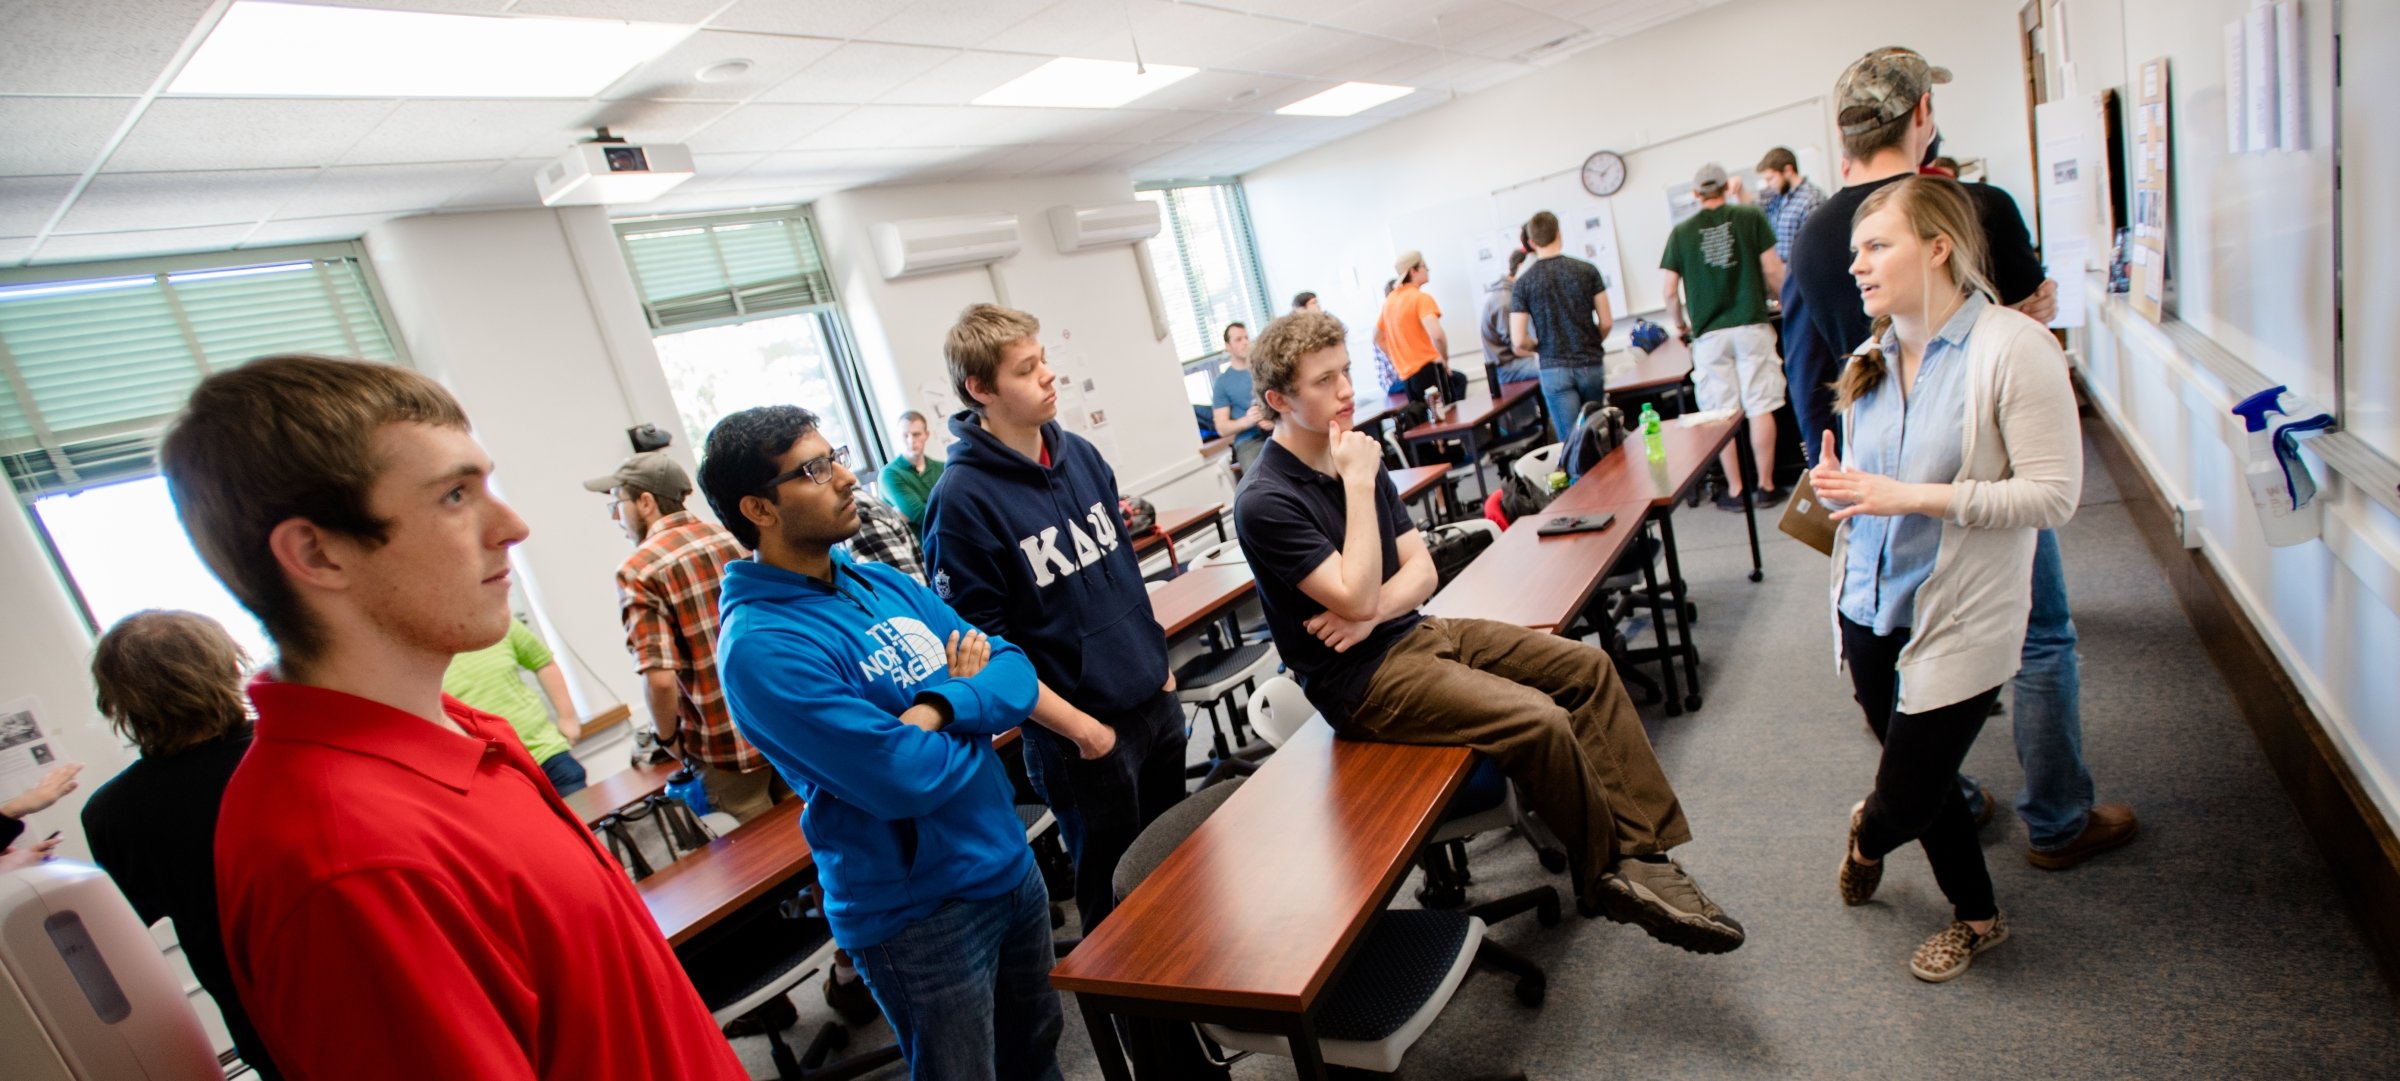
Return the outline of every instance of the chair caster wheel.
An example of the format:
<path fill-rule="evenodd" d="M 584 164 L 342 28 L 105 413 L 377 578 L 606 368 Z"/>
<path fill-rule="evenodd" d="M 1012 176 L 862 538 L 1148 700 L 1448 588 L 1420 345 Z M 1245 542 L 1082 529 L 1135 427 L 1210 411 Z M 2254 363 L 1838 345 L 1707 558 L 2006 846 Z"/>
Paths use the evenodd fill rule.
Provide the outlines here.
<path fill-rule="evenodd" d="M 1683 703 L 1686 711 L 1697 711 L 1702 708 L 1702 697 L 1697 694 L 1686 695 Z"/>
<path fill-rule="evenodd" d="M 1763 571 L 1757 570 L 1748 573 L 1748 580 L 1754 584 L 1763 580 Z"/>
<path fill-rule="evenodd" d="M 1561 873 L 1566 870 L 1568 861 L 1566 854 L 1562 851 L 1551 849 L 1542 849 L 1539 854 L 1539 862 L 1544 869 L 1552 873 Z"/>
<path fill-rule="evenodd" d="M 1555 927 L 1563 917 L 1562 907 L 1554 894 L 1537 905 L 1536 913 L 1538 922 L 1545 927 Z"/>
<path fill-rule="evenodd" d="M 1546 999 L 1546 979 L 1538 974 L 1520 978 L 1516 985 L 1515 996 L 1524 1005 L 1530 1007 L 1540 1007 Z"/>

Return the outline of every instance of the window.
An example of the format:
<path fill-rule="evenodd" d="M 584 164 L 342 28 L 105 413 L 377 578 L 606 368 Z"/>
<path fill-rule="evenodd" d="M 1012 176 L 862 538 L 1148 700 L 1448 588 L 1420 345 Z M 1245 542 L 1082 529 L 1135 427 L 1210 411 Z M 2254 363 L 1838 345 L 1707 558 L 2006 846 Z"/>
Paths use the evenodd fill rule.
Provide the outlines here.
<path fill-rule="evenodd" d="M 655 336 L 654 342 L 690 446 L 697 452 L 714 424 L 728 414 L 759 405 L 797 404 L 819 415 L 828 442 L 852 448 L 860 473 L 869 476 L 885 457 L 880 428 L 870 421 L 867 396 L 809 217 L 802 208 L 734 214 L 651 218 L 617 222 L 617 230 Z"/>
<path fill-rule="evenodd" d="M 157 440 L 201 377 L 264 354 L 311 351 L 395 363 L 402 358 L 379 313 L 372 283 L 357 246 L 345 244 L 0 272 L 0 468 L 32 515 L 95 631 L 142 607 L 181 607 L 215 617 L 262 662 L 272 654 L 264 633 L 191 551 L 155 463 Z"/>
<path fill-rule="evenodd" d="M 1264 277 L 1257 256 L 1245 200 L 1237 183 L 1223 182 L 1154 188 L 1137 192 L 1139 198 L 1159 204 L 1164 228 L 1146 246 L 1179 357 L 1187 366 L 1221 354 L 1221 330 L 1230 322 L 1243 321 L 1256 331 L 1269 316 Z"/>

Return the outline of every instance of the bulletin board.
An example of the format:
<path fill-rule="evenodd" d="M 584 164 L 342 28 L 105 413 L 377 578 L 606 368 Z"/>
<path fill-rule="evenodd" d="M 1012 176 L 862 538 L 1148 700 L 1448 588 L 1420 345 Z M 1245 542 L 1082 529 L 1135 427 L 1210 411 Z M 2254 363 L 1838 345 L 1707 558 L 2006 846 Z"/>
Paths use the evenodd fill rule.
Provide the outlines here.
<path fill-rule="evenodd" d="M 2160 57 L 2142 63 L 2135 77 L 2133 130 L 2131 268 L 2131 306 L 2154 322 L 2163 319 L 2168 268 L 2170 224 L 2170 138 L 2168 58 Z"/>

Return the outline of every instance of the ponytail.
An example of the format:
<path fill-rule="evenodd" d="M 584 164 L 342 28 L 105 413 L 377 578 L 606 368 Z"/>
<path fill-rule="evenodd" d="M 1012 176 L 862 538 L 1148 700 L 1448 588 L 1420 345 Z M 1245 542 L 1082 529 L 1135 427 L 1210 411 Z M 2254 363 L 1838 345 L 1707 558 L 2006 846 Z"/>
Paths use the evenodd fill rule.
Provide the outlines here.
<path fill-rule="evenodd" d="M 1868 342 L 1857 352 L 1850 355 L 1849 361 L 1834 384 L 1837 410 L 1847 411 L 1861 398 L 1876 388 L 1888 376 L 1889 364 L 1883 354 L 1881 343 L 1891 327 L 1891 316 L 1878 316 L 1873 322 Z"/>

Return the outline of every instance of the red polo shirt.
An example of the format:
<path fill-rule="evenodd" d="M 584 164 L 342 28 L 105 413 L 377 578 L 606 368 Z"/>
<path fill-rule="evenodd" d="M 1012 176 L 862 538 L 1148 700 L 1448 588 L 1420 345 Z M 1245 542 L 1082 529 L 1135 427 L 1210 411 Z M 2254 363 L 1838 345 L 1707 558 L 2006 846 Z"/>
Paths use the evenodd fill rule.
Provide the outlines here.
<path fill-rule="evenodd" d="M 384 1079 L 463 1078 L 651 1081 L 656 1078 L 747 1078 L 629 880 L 554 792 L 504 721 L 443 696 L 447 716 L 472 737 L 463 738 L 396 709 L 338 692 L 262 678 L 249 687 L 258 713 L 255 741 L 225 792 L 215 844 L 223 928 L 234 985 L 281 1069 L 293 1078 Z"/>

